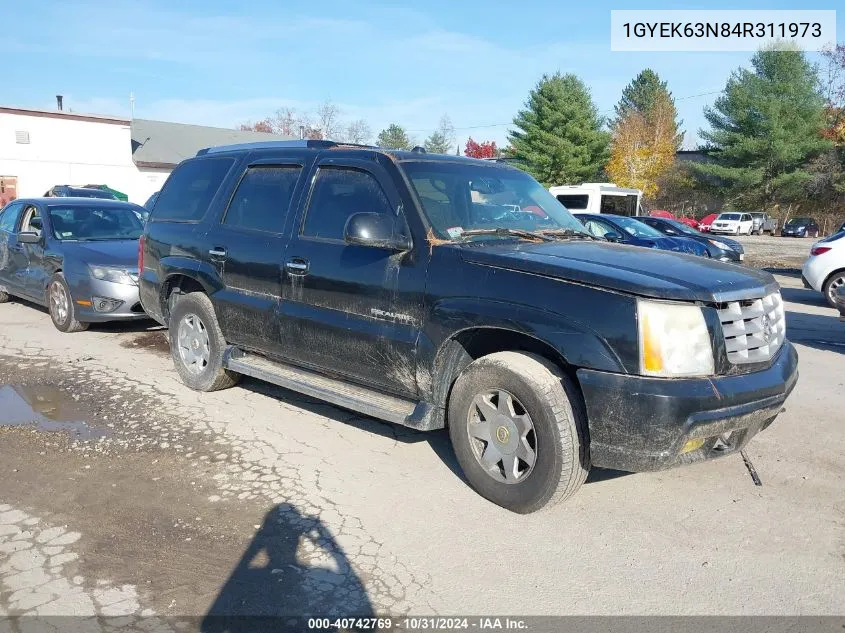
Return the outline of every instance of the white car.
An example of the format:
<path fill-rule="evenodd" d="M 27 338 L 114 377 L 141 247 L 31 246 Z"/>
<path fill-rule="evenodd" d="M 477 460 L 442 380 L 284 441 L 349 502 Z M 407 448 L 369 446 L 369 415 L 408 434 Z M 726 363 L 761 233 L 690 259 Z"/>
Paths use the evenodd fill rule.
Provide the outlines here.
<path fill-rule="evenodd" d="M 838 232 L 813 244 L 808 258 L 802 267 L 802 280 L 805 286 L 822 293 L 827 301 L 831 306 L 836 307 L 835 296 L 836 290 L 845 284 L 845 232 Z"/>
<path fill-rule="evenodd" d="M 753 218 L 750 213 L 726 212 L 719 215 L 712 223 L 710 229 L 711 233 L 719 233 L 741 235 L 751 235 L 753 228 Z"/>

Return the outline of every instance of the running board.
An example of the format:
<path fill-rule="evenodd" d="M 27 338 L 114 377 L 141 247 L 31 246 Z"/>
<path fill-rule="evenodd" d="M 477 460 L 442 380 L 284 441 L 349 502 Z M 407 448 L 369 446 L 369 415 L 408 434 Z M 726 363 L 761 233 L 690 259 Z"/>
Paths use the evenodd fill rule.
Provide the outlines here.
<path fill-rule="evenodd" d="M 224 353 L 223 366 L 232 371 L 259 379 L 372 417 L 421 430 L 441 429 L 444 424 L 435 422 L 434 408 L 427 403 L 402 398 L 305 369 L 273 361 L 262 356 L 246 352 L 230 345 Z"/>

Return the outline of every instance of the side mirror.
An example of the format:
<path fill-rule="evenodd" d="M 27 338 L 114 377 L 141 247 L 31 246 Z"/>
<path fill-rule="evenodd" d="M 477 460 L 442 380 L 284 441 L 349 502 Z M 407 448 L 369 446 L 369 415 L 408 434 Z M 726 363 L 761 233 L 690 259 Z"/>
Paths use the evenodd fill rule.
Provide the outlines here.
<path fill-rule="evenodd" d="M 41 239 L 41 234 L 34 232 L 21 232 L 17 234 L 17 239 L 18 243 L 27 244 L 35 244 L 40 243 Z"/>
<path fill-rule="evenodd" d="M 618 242 L 622 240 L 622 235 L 615 231 L 610 231 L 612 232 L 605 233 L 604 236 L 605 239 L 610 242 Z"/>
<path fill-rule="evenodd" d="M 353 214 L 347 221 L 344 232 L 345 243 L 401 251 L 409 250 L 411 246 L 410 240 L 397 229 L 397 223 L 396 218 L 382 214 L 367 212 Z"/>

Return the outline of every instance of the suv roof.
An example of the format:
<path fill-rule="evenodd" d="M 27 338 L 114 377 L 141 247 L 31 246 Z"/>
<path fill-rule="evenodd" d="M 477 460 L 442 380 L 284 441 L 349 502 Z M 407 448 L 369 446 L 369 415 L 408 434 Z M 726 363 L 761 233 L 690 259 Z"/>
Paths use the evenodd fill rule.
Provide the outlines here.
<path fill-rule="evenodd" d="M 307 140 L 263 141 L 210 147 L 201 149 L 197 152 L 196 156 L 212 155 L 247 151 L 284 149 L 291 150 L 329 150 L 366 151 L 379 153 L 390 156 L 397 160 L 432 160 L 462 163 L 479 163 L 490 165 L 490 161 L 449 154 L 439 154 L 427 153 L 425 149 L 419 146 L 411 150 L 399 150 L 369 145 L 346 143 L 327 140 Z M 517 169 L 501 161 L 495 166 L 504 168 Z"/>

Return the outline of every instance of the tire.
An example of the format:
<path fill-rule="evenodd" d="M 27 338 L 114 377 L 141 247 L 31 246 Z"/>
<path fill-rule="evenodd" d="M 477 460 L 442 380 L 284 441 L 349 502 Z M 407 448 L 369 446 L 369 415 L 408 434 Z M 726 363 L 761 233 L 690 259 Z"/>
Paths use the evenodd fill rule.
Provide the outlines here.
<path fill-rule="evenodd" d="M 832 295 L 832 291 L 839 286 L 845 283 L 845 270 L 839 270 L 830 275 L 823 285 L 823 294 L 828 304 L 832 307 L 838 309 L 837 305 L 833 300 Z"/>
<path fill-rule="evenodd" d="M 170 315 L 169 326 L 169 339 L 171 354 L 176 370 L 184 384 L 197 391 L 209 392 L 228 388 L 238 383 L 241 376 L 222 367 L 222 363 L 226 342 L 221 331 L 211 301 L 202 291 L 180 295 Z M 187 337 L 180 346 L 180 331 Z"/>
<path fill-rule="evenodd" d="M 448 408 L 449 433 L 457 459 L 472 487 L 481 495 L 494 503 L 514 512 L 526 514 L 560 502 L 574 494 L 585 480 L 590 469 L 586 411 L 580 391 L 574 382 L 550 361 L 533 354 L 508 351 L 491 354 L 473 361 L 456 380 L 450 396 Z M 515 460 L 511 483 L 505 482 L 505 452 L 500 461 L 492 462 L 501 449 L 513 456 L 525 447 L 533 450 L 533 465 L 521 459 Z M 499 407 L 517 415 L 512 419 L 507 416 L 484 421 L 478 401 L 484 401 L 488 416 L 498 416 Z M 488 441 L 477 439 L 483 424 L 488 428 Z M 482 466 L 484 455 L 491 455 L 488 466 Z M 524 436 L 525 416 L 531 428 Z M 503 398 L 512 402 L 512 406 L 502 405 Z M 494 447 L 493 453 L 488 453 L 488 447 Z M 515 417 L 521 426 L 514 425 Z"/>
<path fill-rule="evenodd" d="M 0 303 L 5 303 L 9 301 L 10 300 L 10 296 L 7 292 L 3 291 L 0 291 Z"/>
<path fill-rule="evenodd" d="M 54 325 L 59 331 L 66 333 L 73 333 L 87 330 L 90 323 L 77 321 L 75 304 L 70 290 L 62 272 L 57 272 L 52 277 L 47 288 L 47 297 L 49 314 Z"/>

